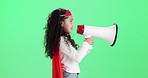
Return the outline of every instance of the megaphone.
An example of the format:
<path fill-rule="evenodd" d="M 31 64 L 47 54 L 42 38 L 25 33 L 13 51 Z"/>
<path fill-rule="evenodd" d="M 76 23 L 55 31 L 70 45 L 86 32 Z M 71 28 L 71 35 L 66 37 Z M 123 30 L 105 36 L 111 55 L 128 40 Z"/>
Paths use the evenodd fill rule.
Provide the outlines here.
<path fill-rule="evenodd" d="M 114 45 L 116 41 L 118 31 L 118 27 L 117 24 L 113 24 L 113 26 L 107 27 L 102 27 L 90 26 L 82 25 L 78 25 L 77 29 L 77 33 L 80 34 L 85 35 L 85 38 L 89 37 L 93 36 L 91 37 L 96 37 L 102 39 L 103 39 L 110 43 L 111 46 L 115 46 Z"/>

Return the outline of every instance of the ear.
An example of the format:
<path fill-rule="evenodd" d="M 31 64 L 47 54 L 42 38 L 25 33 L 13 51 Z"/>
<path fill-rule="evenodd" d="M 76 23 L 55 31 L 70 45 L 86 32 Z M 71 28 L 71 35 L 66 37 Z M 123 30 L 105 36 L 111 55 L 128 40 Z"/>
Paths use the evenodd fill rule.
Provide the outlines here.
<path fill-rule="evenodd" d="M 65 23 L 64 22 L 63 20 L 61 26 L 63 27 Z"/>

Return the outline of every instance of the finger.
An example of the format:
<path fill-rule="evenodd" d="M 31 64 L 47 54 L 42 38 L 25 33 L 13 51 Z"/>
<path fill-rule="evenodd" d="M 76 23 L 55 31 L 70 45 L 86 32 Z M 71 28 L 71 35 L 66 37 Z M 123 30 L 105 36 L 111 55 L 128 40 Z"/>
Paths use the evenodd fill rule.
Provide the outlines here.
<path fill-rule="evenodd" d="M 91 45 L 94 45 L 93 41 L 92 43 L 91 41 Z"/>
<path fill-rule="evenodd" d="M 94 43 L 91 43 L 91 45 L 94 45 Z"/>

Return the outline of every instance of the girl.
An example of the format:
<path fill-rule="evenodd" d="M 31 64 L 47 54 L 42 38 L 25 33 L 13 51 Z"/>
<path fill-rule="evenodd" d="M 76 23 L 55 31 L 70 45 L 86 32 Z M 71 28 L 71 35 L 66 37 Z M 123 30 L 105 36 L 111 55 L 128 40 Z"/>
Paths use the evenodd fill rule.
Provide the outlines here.
<path fill-rule="evenodd" d="M 84 57 L 89 53 L 92 48 L 93 42 L 93 37 L 87 38 L 85 38 L 83 43 L 82 44 L 81 48 L 77 51 L 78 47 L 77 43 L 76 45 L 73 39 L 71 39 L 70 32 L 71 32 L 74 25 L 72 21 L 73 19 L 72 15 L 69 10 L 63 9 L 64 8 L 60 8 L 55 10 L 49 15 L 47 22 L 47 24 L 45 28 L 45 38 L 44 42 L 46 57 L 50 57 L 52 60 L 52 77 L 55 78 L 78 78 L 78 74 L 80 73 L 80 69 L 78 64 L 79 64 Z"/>

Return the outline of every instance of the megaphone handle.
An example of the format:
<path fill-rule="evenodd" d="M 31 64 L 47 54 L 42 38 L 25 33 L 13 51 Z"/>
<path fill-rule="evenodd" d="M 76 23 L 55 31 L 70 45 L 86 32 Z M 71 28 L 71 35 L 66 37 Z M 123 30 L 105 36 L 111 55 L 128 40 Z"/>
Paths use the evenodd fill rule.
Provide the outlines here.
<path fill-rule="evenodd" d="M 85 38 L 87 38 L 91 37 L 91 35 L 85 35 Z"/>

